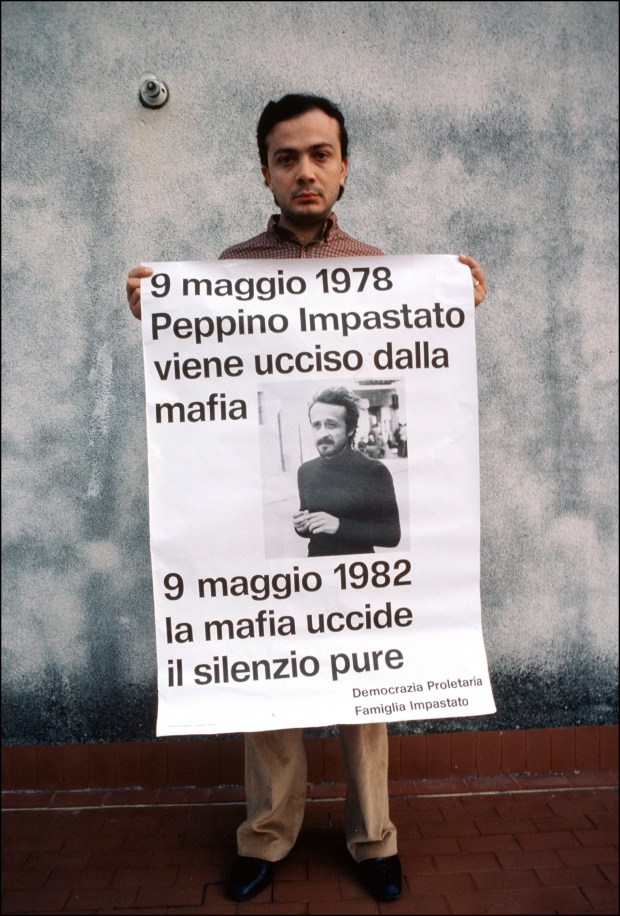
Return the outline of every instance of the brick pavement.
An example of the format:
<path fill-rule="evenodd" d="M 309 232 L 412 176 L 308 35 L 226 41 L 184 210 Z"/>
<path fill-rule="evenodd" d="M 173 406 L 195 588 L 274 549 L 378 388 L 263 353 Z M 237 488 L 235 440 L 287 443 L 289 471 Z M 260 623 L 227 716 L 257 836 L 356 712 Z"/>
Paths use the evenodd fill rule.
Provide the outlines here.
<path fill-rule="evenodd" d="M 225 897 L 225 882 L 234 850 L 235 830 L 244 812 L 242 788 L 224 788 L 9 791 L 2 793 L 3 914 L 159 914 L 368 914 L 388 913 L 461 914 L 618 914 L 618 771 L 563 776 L 458 778 L 391 782 L 392 815 L 399 832 L 399 848 L 404 870 L 403 896 L 399 901 L 381 904 L 371 899 L 358 883 L 343 840 L 343 785 L 332 783 L 310 786 L 303 829 L 293 852 L 277 867 L 275 883 L 247 904 L 234 904 Z"/>

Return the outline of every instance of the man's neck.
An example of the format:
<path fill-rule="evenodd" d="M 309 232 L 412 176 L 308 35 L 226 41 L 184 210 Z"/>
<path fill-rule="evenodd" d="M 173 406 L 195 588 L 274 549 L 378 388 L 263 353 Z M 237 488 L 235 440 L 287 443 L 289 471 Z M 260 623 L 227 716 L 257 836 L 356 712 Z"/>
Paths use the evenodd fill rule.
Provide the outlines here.
<path fill-rule="evenodd" d="M 315 223 L 305 224 L 294 223 L 289 220 L 281 213 L 278 220 L 278 226 L 292 233 L 297 239 L 302 246 L 306 245 L 321 238 L 323 234 L 329 216 Z"/>

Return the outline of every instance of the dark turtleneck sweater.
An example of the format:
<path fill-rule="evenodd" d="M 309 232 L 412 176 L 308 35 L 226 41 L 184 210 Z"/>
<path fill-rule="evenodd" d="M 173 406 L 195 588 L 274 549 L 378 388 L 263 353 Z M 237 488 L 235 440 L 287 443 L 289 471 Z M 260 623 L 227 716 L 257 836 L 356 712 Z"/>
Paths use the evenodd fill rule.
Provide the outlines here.
<path fill-rule="evenodd" d="M 301 465 L 297 473 L 301 508 L 312 512 L 323 511 L 340 519 L 336 534 L 301 534 L 309 539 L 308 556 L 319 556 L 374 553 L 374 546 L 396 547 L 400 540 L 400 524 L 392 477 L 386 466 L 379 461 L 368 457 L 354 449 L 347 448 L 344 452 L 329 459 L 318 457 Z"/>

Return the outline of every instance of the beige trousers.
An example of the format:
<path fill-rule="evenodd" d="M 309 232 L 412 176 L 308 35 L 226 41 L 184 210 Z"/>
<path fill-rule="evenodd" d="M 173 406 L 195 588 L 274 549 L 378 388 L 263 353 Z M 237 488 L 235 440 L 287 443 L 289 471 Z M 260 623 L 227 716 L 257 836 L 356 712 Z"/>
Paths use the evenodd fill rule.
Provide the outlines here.
<path fill-rule="evenodd" d="M 237 831 L 238 855 L 260 858 L 274 862 L 283 859 L 293 847 L 302 825 L 307 787 L 307 763 L 302 729 L 245 733 L 245 776 L 247 803 L 247 817 Z M 357 725 L 340 725 L 340 734 L 347 785 L 345 808 L 345 829 L 347 846 L 355 861 L 393 855 L 397 852 L 396 829 L 389 817 L 388 778 L 388 739 L 386 723 Z"/>

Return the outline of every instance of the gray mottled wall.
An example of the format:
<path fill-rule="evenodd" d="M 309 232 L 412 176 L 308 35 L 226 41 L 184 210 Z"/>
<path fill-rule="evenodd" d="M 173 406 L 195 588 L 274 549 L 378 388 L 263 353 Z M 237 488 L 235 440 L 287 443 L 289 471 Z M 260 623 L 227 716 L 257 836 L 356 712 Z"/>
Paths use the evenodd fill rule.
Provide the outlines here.
<path fill-rule="evenodd" d="M 123 298 L 126 271 L 141 260 L 213 259 L 225 246 L 261 231 L 273 204 L 261 180 L 254 145 L 255 123 L 265 102 L 289 91 L 313 91 L 334 97 L 347 116 L 352 141 L 350 181 L 338 211 L 346 230 L 394 254 L 469 251 L 485 265 L 492 293 L 477 315 L 480 403 L 483 622 L 498 715 L 392 727 L 411 731 L 515 728 L 616 722 L 617 658 L 617 4 L 603 2 L 535 3 L 333 2 L 223 3 L 6 2 L 2 4 L 3 214 L 3 727 L 9 744 L 152 739 L 156 704 L 154 632 L 149 562 L 145 412 L 140 331 Z M 139 106 L 137 85 L 146 70 L 168 81 L 171 101 L 157 112 Z"/>

